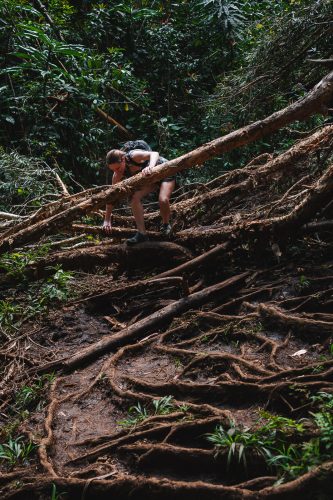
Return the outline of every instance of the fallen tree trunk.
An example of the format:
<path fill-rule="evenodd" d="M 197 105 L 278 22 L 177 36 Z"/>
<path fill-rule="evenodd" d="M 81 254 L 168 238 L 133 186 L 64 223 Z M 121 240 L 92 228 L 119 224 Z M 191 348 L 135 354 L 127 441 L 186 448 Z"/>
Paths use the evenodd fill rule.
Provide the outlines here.
<path fill-rule="evenodd" d="M 24 220 L 16 224 L 12 227 L 2 234 L 2 238 L 7 239 L 13 234 L 30 227 L 32 225 L 38 223 L 38 222 L 51 217 L 59 212 L 63 211 L 67 209 L 72 206 L 76 205 L 85 198 L 90 195 L 92 196 L 101 190 L 101 187 L 96 187 L 71 195 L 67 197 L 61 197 L 61 199 L 51 202 L 37 210 L 35 213 L 29 216 L 24 216 Z"/>
<path fill-rule="evenodd" d="M 42 235 L 50 234 L 69 224 L 73 220 L 94 209 L 102 207 L 106 202 L 114 204 L 123 198 L 130 196 L 135 190 L 186 169 L 201 164 L 215 156 L 252 142 L 279 129 L 292 121 L 301 120 L 317 112 L 325 112 L 333 94 L 333 72 L 331 72 L 312 89 L 306 97 L 275 113 L 264 119 L 260 120 L 200 147 L 189 153 L 155 168 L 152 174 L 146 176 L 140 174 L 108 188 L 103 188 L 93 196 L 84 199 L 75 206 L 54 215 L 27 228 L 0 239 L 0 252 L 2 253 L 13 247 L 24 244 L 29 241 L 35 240 Z"/>

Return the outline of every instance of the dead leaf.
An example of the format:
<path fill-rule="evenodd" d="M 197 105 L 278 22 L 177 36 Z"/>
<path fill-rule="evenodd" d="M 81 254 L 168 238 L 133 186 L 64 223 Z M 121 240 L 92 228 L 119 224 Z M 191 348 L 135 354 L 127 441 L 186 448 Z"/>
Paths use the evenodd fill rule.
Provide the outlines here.
<path fill-rule="evenodd" d="M 297 351 L 290 356 L 293 357 L 298 357 L 303 355 L 307 353 L 307 350 L 306 349 L 302 349 L 298 351 Z"/>

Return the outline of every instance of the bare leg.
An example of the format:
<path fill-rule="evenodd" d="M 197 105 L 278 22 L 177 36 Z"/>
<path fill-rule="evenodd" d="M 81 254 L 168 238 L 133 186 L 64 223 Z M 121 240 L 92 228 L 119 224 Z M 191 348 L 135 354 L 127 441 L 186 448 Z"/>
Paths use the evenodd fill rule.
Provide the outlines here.
<path fill-rule="evenodd" d="M 133 215 L 135 219 L 136 225 L 139 232 L 145 234 L 144 212 L 141 200 L 145 196 L 156 189 L 156 185 L 151 185 L 143 188 L 142 190 L 135 192 L 131 200 L 131 207 Z"/>
<path fill-rule="evenodd" d="M 162 222 L 165 224 L 169 223 L 170 217 L 170 198 L 173 191 L 175 187 L 175 181 L 164 181 L 166 182 L 162 182 L 160 189 L 159 195 L 160 215 L 161 213 Z"/>

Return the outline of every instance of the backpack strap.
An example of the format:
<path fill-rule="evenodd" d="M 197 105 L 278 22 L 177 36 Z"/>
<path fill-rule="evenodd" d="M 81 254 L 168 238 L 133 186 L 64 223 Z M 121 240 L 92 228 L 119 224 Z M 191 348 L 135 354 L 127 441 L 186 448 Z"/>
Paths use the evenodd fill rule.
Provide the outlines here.
<path fill-rule="evenodd" d="M 126 166 L 130 166 L 131 165 L 139 167 L 142 169 L 146 167 L 148 165 L 149 161 L 147 160 L 143 162 L 140 163 L 135 161 L 132 157 L 132 154 L 133 150 L 129 151 L 125 156 Z"/>
<path fill-rule="evenodd" d="M 131 151 L 130 151 L 126 154 L 125 158 L 126 162 L 126 164 L 131 164 L 135 166 L 141 166 L 141 163 L 139 163 L 134 160 L 133 159 L 131 154 L 133 150 Z"/>

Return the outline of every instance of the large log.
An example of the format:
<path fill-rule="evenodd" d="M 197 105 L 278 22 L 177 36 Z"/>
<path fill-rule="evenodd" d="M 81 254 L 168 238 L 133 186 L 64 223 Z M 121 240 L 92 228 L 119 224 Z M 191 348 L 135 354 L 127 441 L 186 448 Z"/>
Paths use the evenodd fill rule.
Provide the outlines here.
<path fill-rule="evenodd" d="M 267 135 L 296 120 L 302 120 L 315 113 L 322 113 L 326 111 L 333 94 L 333 71 L 324 78 L 309 92 L 307 96 L 262 120 L 257 121 L 249 125 L 208 143 L 187 154 L 156 167 L 152 174 L 146 176 L 139 174 L 122 182 L 107 188 L 103 188 L 92 196 L 83 199 L 80 203 L 22 230 L 0 239 L 0 254 L 13 247 L 24 244 L 29 241 L 38 239 L 41 235 L 50 234 L 57 231 L 79 217 L 94 209 L 102 207 L 106 202 L 114 204 L 120 200 L 129 196 L 135 191 L 148 184 L 155 182 L 189 168 L 195 165 L 199 165 L 212 158 L 223 153 L 250 143 Z"/>

